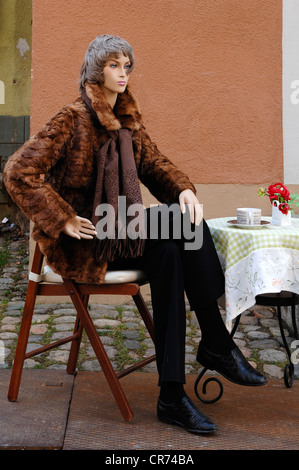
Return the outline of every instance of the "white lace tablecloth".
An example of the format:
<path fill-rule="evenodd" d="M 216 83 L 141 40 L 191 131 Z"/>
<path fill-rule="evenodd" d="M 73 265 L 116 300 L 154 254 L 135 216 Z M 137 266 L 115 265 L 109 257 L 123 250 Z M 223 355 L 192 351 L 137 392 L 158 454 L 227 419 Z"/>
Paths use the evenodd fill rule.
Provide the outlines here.
<path fill-rule="evenodd" d="M 293 218 L 291 227 L 279 227 L 268 225 L 255 229 L 237 228 L 227 223 L 235 217 L 228 217 L 207 220 L 215 246 L 220 258 L 224 262 L 225 278 L 226 321 L 229 322 L 247 309 L 255 305 L 255 295 L 269 293 L 278 293 L 282 291 L 287 291 L 299 294 L 299 219 Z M 263 220 L 271 221 L 271 217 L 262 217 Z"/>

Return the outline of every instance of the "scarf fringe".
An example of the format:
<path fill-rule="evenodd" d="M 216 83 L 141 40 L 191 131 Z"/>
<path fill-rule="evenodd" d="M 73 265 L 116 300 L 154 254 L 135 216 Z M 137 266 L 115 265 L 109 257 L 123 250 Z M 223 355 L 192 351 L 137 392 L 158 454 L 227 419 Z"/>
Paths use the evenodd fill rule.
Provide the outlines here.
<path fill-rule="evenodd" d="M 105 261 L 110 262 L 120 258 L 134 258 L 142 255 L 143 254 L 145 239 L 138 239 L 134 240 L 130 239 L 109 239 L 107 238 L 103 239 L 99 239 L 95 238 L 92 242 L 91 246 L 92 254 L 96 262 L 99 263 Z"/>

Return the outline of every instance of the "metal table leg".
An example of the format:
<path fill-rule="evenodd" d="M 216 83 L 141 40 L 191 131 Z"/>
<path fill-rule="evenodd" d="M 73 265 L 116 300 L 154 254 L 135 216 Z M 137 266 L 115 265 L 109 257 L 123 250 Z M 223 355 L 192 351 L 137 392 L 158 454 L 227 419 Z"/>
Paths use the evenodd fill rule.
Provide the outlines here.
<path fill-rule="evenodd" d="M 294 380 L 294 366 L 291 355 L 290 349 L 285 336 L 283 327 L 281 310 L 281 306 L 292 307 L 292 324 L 296 340 L 299 340 L 297 323 L 296 320 L 296 307 L 299 303 L 299 295 L 292 293 L 283 291 L 283 292 L 275 294 L 264 294 L 256 296 L 256 304 L 259 305 L 277 307 L 278 319 L 282 340 L 288 356 L 289 361 L 286 365 L 284 371 L 284 381 L 287 388 L 291 388 Z M 209 368 L 202 368 L 194 384 L 194 391 L 199 400 L 207 404 L 215 403 L 223 396 L 223 386 L 221 381 L 215 377 L 211 377 L 205 380 L 202 386 L 202 393 L 206 396 L 208 383 L 215 382 L 219 385 L 219 394 L 214 398 L 209 400 L 202 397 L 198 391 L 198 386 L 200 381 L 208 369 Z M 231 336 L 233 337 L 240 321 L 241 315 L 239 315 L 236 319 L 234 326 L 231 332 Z"/>
<path fill-rule="evenodd" d="M 289 361 L 286 365 L 284 371 L 284 380 L 286 387 L 291 388 L 293 384 L 294 380 L 294 365 L 292 361 L 291 354 L 287 340 L 285 336 L 282 322 L 282 318 L 281 309 L 280 305 L 277 305 L 278 318 L 280 329 L 282 340 L 288 356 Z M 292 299 L 293 301 L 291 305 L 292 311 L 292 323 L 295 336 L 296 340 L 298 340 L 298 331 L 296 321 L 296 314 L 295 310 L 296 302 L 295 294 L 293 294 Z"/>
<path fill-rule="evenodd" d="M 298 341 L 298 330 L 296 322 L 296 307 L 299 303 L 299 296 L 294 293 L 283 291 L 279 293 L 257 295 L 256 300 L 257 304 L 276 307 L 278 316 L 278 320 L 282 339 L 289 361 L 286 365 L 284 371 L 284 380 L 286 387 L 291 388 L 293 384 L 294 378 L 294 365 L 292 361 L 291 354 L 287 340 L 285 336 L 284 331 L 282 319 L 281 306 L 291 307 L 292 311 L 292 324 L 295 336 Z"/>
<path fill-rule="evenodd" d="M 223 393 L 223 386 L 221 380 L 215 377 L 211 377 L 205 380 L 202 385 L 202 392 L 205 396 L 207 392 L 207 387 L 208 383 L 212 382 L 216 382 L 219 386 L 219 390 L 220 389 L 218 394 L 215 398 L 211 399 L 206 399 L 201 396 L 198 391 L 198 386 L 200 381 L 208 369 L 208 368 L 204 367 L 200 372 L 194 384 L 194 390 L 196 395 L 200 401 L 207 404 L 211 404 L 216 402 L 222 397 Z M 236 319 L 234 325 L 230 334 L 232 338 L 233 337 L 238 326 L 241 316 L 240 314 Z"/>

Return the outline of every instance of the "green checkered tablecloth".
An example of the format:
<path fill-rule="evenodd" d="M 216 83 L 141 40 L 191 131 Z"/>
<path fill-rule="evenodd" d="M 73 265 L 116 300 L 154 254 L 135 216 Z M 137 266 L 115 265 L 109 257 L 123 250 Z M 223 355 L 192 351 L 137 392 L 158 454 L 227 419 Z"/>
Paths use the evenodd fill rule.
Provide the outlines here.
<path fill-rule="evenodd" d="M 287 248 L 294 249 L 299 251 L 299 219 L 295 218 L 292 219 L 292 225 L 287 227 L 278 227 L 270 225 L 254 229 L 238 228 L 228 224 L 228 221 L 236 219 L 233 217 L 226 217 L 207 220 L 208 225 L 217 251 L 225 258 L 226 268 L 229 268 L 247 256 L 253 251 L 265 248 Z M 263 220 L 271 221 L 271 217 L 263 217 Z"/>
<path fill-rule="evenodd" d="M 255 304 L 256 295 L 260 294 L 285 291 L 299 293 L 299 219 L 292 219 L 292 225 L 288 227 L 275 227 L 271 228 L 271 224 L 254 229 L 238 228 L 228 224 L 228 220 L 235 220 L 234 216 L 207 220 L 215 246 L 225 271 L 225 297 L 226 321 L 229 322 L 247 309 Z M 271 222 L 271 217 L 262 218 Z"/>

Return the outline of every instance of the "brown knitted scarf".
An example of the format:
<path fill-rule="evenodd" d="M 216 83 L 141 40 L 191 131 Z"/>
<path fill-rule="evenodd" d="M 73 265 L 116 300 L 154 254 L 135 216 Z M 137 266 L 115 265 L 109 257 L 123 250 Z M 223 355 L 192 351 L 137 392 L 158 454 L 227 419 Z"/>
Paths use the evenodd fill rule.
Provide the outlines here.
<path fill-rule="evenodd" d="M 92 221 L 97 231 L 97 236 L 92 243 L 93 255 L 96 261 L 112 261 L 118 258 L 136 257 L 142 255 L 144 247 L 145 236 L 144 215 L 141 193 L 134 156 L 131 130 L 122 128 L 114 131 L 107 131 L 108 139 L 96 153 L 97 175 L 94 199 Z M 87 95 L 83 92 L 82 97 L 92 115 L 99 122 L 96 114 Z"/>

